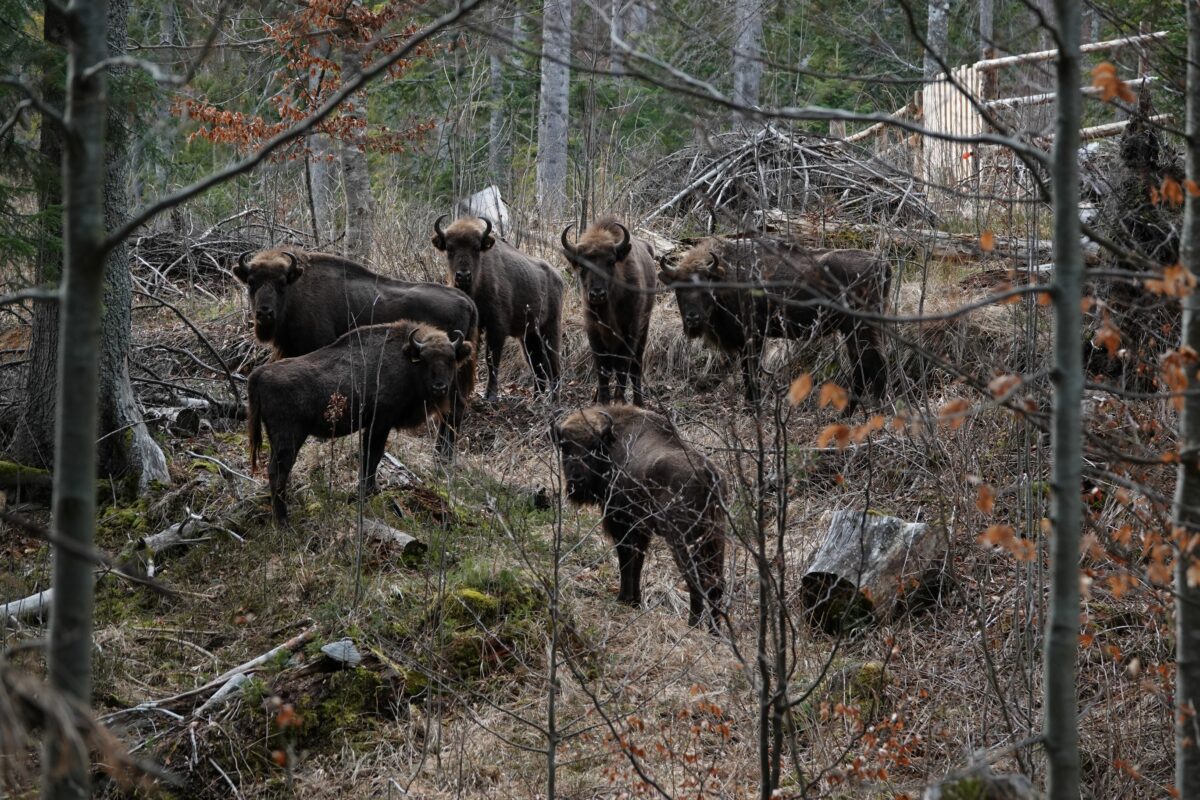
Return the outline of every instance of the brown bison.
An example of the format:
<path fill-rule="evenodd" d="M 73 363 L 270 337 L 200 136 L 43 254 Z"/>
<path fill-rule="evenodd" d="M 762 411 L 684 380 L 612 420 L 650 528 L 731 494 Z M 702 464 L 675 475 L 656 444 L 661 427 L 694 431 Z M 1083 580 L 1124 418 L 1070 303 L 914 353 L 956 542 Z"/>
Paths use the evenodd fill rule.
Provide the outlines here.
<path fill-rule="evenodd" d="M 303 355 L 330 344 L 350 330 L 360 326 L 398 321 L 404 319 L 429 324 L 446 332 L 461 331 L 469 342 L 478 340 L 478 315 L 472 299 L 461 291 L 435 283 L 405 281 L 382 276 L 357 263 L 331 254 L 272 248 L 255 254 L 242 253 L 233 272 L 248 288 L 257 339 L 273 346 L 276 359 Z M 455 434 L 474 386 L 475 366 L 473 357 L 463 364 L 451 396 L 451 413 L 443 419 L 438 438 L 438 452 L 448 457 L 453 449 Z"/>
<path fill-rule="evenodd" d="M 504 241 L 493 236 L 491 222 L 485 218 L 461 218 L 443 230 L 444 215 L 435 221 L 432 244 L 446 254 L 452 284 L 472 297 L 478 307 L 482 332 L 486 334 L 488 379 L 486 397 L 494 401 L 498 391 L 498 372 L 505 342 L 509 336 L 519 339 L 533 372 L 536 391 L 557 395 L 560 371 L 561 311 L 563 284 L 561 277 L 546 261 L 525 255 Z"/>
<path fill-rule="evenodd" d="M 362 431 L 360 477 L 366 492 L 376 491 L 376 471 L 392 428 L 414 428 L 431 416 L 449 413 L 453 387 L 462 364 L 471 360 L 475 347 L 457 330 L 452 338 L 433 326 L 406 321 L 360 327 L 340 337 L 334 343 L 299 357 L 281 359 L 255 369 L 248 380 L 248 425 L 252 468 L 256 468 L 264 426 L 271 445 L 268 471 L 273 511 L 277 520 L 285 520 L 288 479 L 299 450 L 309 436 L 328 439 Z"/>
<path fill-rule="evenodd" d="M 888 384 L 881 326 L 849 312 L 882 312 L 890 284 L 890 265 L 864 250 L 828 250 L 811 252 L 791 242 L 762 237 L 732 241 L 707 238 L 686 253 L 676 267 L 663 264 L 659 277 L 675 290 L 685 333 L 691 338 L 703 337 L 720 350 L 739 356 L 748 401 L 756 405 L 760 396 L 757 373 L 765 338 L 818 338 L 837 332 L 843 333 L 852 364 L 851 397 L 845 412 L 851 415 L 868 389 L 881 400 Z"/>
<path fill-rule="evenodd" d="M 585 306 L 585 326 L 598 373 L 597 401 L 602 404 L 610 403 L 609 378 L 616 375 L 616 398 L 624 402 L 627 379 L 632 385 L 632 399 L 635 404 L 643 406 L 642 364 L 655 297 L 653 292 L 656 284 L 654 254 L 650 245 L 639 239 L 632 239 L 628 230 L 612 217 L 606 217 L 587 228 L 574 246 L 566 238 L 571 225 L 562 231 L 561 242 L 565 257 L 578 272 Z"/>
<path fill-rule="evenodd" d="M 721 500 L 721 480 L 711 461 L 683 441 L 663 416 L 632 406 L 608 406 L 596 406 L 579 411 L 552 425 L 551 434 L 561 454 L 567 497 L 574 502 L 600 504 L 604 530 L 616 546 L 620 576 L 619 600 L 637 607 L 641 601 L 641 574 L 646 551 L 655 532 L 666 540 L 690 592 L 689 623 L 697 626 L 708 606 L 710 627 L 715 631 L 717 618 L 723 613 L 725 527 L 725 514 Z"/>

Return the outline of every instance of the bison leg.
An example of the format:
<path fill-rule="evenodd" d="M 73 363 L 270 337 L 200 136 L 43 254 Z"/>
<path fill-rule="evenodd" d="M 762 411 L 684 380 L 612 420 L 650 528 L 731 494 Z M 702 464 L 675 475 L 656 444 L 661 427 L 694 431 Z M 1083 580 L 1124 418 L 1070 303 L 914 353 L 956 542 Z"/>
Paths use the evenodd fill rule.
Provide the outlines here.
<path fill-rule="evenodd" d="M 845 413 L 847 417 L 852 413 L 867 394 L 870 385 L 870 391 L 877 401 L 882 401 L 886 391 L 887 379 L 887 366 L 882 351 L 881 335 L 878 329 L 870 326 L 860 325 L 846 335 L 846 344 L 851 363 L 851 399 Z"/>
<path fill-rule="evenodd" d="M 485 398 L 490 401 L 495 401 L 498 396 L 498 371 L 502 356 L 503 348 L 506 338 L 504 334 L 499 332 L 489 331 L 487 335 L 487 344 L 486 359 L 488 379 Z"/>
<path fill-rule="evenodd" d="M 626 388 L 629 381 L 630 373 L 630 359 L 625 355 L 615 357 L 616 389 L 615 395 L 619 402 L 624 402 L 626 395 Z"/>
<path fill-rule="evenodd" d="M 620 589 L 617 601 L 636 607 L 641 607 L 641 577 L 645 555 L 649 542 L 647 537 L 632 530 L 627 532 L 615 542 L 620 578 Z"/>
<path fill-rule="evenodd" d="M 542 341 L 545 358 L 546 371 L 550 385 L 549 389 L 552 401 L 557 401 L 559 395 L 561 370 L 560 355 L 561 340 L 560 331 L 560 321 L 557 315 L 544 326 L 542 333 Z"/>
<path fill-rule="evenodd" d="M 596 402 L 603 405 L 611 402 L 610 390 L 609 386 L 613 369 L 610 354 L 595 353 L 595 361 L 598 379 L 596 398 Z"/>
<path fill-rule="evenodd" d="M 372 495 L 378 493 L 377 474 L 378 464 L 383 458 L 390 429 L 386 426 L 370 424 L 361 430 L 360 481 L 365 494 Z"/>
<path fill-rule="evenodd" d="M 630 380 L 632 387 L 632 400 L 635 405 L 640 407 L 645 405 L 644 398 L 642 376 L 642 366 L 640 355 L 630 360 L 629 368 Z"/>
<path fill-rule="evenodd" d="M 747 351 L 741 354 L 739 358 L 743 378 L 746 402 L 753 408 L 757 408 L 761 399 L 761 391 L 758 380 L 759 358 L 757 353 Z"/>
<path fill-rule="evenodd" d="M 689 546 L 682 533 L 671 537 L 671 551 L 688 588 L 689 596 L 689 626 L 700 626 L 706 606 L 709 612 L 709 628 L 715 632 L 717 616 L 722 612 L 723 592 L 723 541 L 718 538 L 711 541 L 702 541 Z"/>
<path fill-rule="evenodd" d="M 523 347 L 534 378 L 535 393 L 539 394 L 549 392 L 552 384 L 548 370 L 545 346 L 540 334 L 535 328 L 527 328 L 522 340 Z"/>
<path fill-rule="evenodd" d="M 448 461 L 453 458 L 457 432 L 466 410 L 466 402 L 462 392 L 455 387 L 452 390 L 451 406 L 450 412 L 440 420 L 437 435 L 436 453 L 439 458 Z"/>
<path fill-rule="evenodd" d="M 286 522 L 287 516 L 287 488 L 291 471 L 296 459 L 300 443 L 282 442 L 273 442 L 268 467 L 268 474 L 273 513 L 277 522 L 282 523 Z"/>

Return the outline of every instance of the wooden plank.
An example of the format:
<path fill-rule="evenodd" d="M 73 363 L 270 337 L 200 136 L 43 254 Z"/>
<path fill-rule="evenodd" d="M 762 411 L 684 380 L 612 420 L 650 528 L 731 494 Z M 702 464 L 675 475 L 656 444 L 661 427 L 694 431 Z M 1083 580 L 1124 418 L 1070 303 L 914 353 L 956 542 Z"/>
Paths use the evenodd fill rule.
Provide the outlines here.
<path fill-rule="evenodd" d="M 978 61 L 973 66 L 979 70 L 992 70 L 1014 65 L 1055 60 L 1058 54 L 1057 49 L 1022 54 Z M 1079 48 L 1083 54 L 1139 44 L 1164 40 L 1167 36 L 1167 31 L 1158 31 L 1153 33 L 1137 35 L 1083 45 Z"/>
<path fill-rule="evenodd" d="M 1130 120 L 1122 120 L 1122 121 L 1081 129 L 1080 134 L 1081 140 L 1085 141 L 1108 137 L 1120 134 L 1125 128 L 1129 124 Z M 1171 114 L 1158 114 L 1149 118 L 1150 123 L 1165 122 L 1171 118 Z"/>

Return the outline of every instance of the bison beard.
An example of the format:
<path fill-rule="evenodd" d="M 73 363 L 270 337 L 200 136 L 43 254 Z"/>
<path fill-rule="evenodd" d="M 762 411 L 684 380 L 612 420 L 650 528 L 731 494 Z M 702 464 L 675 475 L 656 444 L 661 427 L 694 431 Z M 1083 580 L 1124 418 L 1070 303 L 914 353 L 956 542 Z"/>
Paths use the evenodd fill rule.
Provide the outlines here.
<path fill-rule="evenodd" d="M 447 414 L 459 366 L 470 359 L 475 349 L 457 330 L 453 339 L 433 327 L 403 320 L 397 323 L 362 327 L 345 335 L 330 345 L 303 356 L 276 361 L 255 369 L 248 380 L 248 425 L 252 468 L 256 468 L 264 427 L 272 448 L 268 468 L 273 512 L 277 521 L 285 521 L 288 480 L 300 448 L 309 436 L 330 440 L 362 430 L 360 478 L 365 492 L 376 491 L 376 471 L 392 428 L 415 428 L 431 416 Z"/>
<path fill-rule="evenodd" d="M 689 624 L 699 625 L 707 610 L 708 624 L 713 633 L 723 611 L 725 524 L 723 508 L 720 501 L 721 481 L 711 462 L 680 439 L 664 417 L 632 406 L 592 407 L 575 413 L 550 428 L 561 457 L 568 498 L 579 503 L 601 504 L 604 530 L 615 545 L 620 575 L 619 601 L 635 606 L 641 605 L 641 575 L 646 552 L 655 533 L 666 541 L 689 591 Z"/>

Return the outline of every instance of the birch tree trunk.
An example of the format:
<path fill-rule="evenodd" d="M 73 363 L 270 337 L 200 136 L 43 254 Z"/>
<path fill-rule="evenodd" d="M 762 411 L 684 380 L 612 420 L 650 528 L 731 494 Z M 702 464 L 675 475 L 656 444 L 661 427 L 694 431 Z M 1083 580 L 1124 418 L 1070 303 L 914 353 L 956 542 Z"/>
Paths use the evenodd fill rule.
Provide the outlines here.
<path fill-rule="evenodd" d="M 365 149 L 367 116 L 366 97 L 361 95 L 346 102 L 344 114 L 358 121 L 350 128 L 357 134 L 341 142 L 341 158 L 346 205 L 346 231 L 344 251 L 348 257 L 359 262 L 369 263 L 374 234 L 374 214 L 368 156 Z M 354 80 L 362 71 L 361 55 L 348 47 L 343 56 L 343 81 Z"/>
<path fill-rule="evenodd" d="M 98 442 L 98 463 L 101 474 L 128 476 L 139 493 L 145 492 L 152 482 L 169 483 L 166 458 L 145 425 L 133 391 L 128 371 L 128 358 L 132 343 L 131 315 L 132 281 L 126 244 L 122 242 L 108 254 L 105 275 L 98 390 L 99 428 L 105 434 Z M 104 201 L 106 230 L 116 230 L 125 222 L 129 208 L 129 141 L 128 118 L 121 110 L 124 104 L 111 104 L 106 117 Z M 130 0 L 108 0 L 108 51 L 110 55 L 124 55 L 127 48 L 127 22 Z M 110 69 L 110 78 L 129 68 Z"/>
<path fill-rule="evenodd" d="M 623 0 L 612 0 L 610 11 L 610 73 L 615 76 L 624 75 L 624 53 L 616 43 L 625 39 L 625 28 L 623 14 Z"/>
<path fill-rule="evenodd" d="M 328 135 L 315 131 L 306 138 L 309 152 L 307 163 L 308 177 L 311 193 L 314 234 L 318 246 L 333 239 L 336 222 L 336 178 L 337 166 L 335 149 Z M 311 49 L 311 55 L 325 59 L 330 56 L 330 44 L 327 38 L 321 38 L 315 42 Z M 309 79 L 309 89 L 314 96 L 318 95 L 323 74 L 322 70 Z"/>
<path fill-rule="evenodd" d="M 1077 724 L 1076 653 L 1080 619 L 1079 571 L 1081 524 L 1081 408 L 1083 388 L 1081 314 L 1083 255 L 1080 245 L 1078 148 L 1081 107 L 1080 79 L 1080 0 L 1053 0 L 1061 45 L 1057 65 L 1058 107 L 1052 165 L 1055 276 L 1052 291 L 1055 318 L 1052 422 L 1051 434 L 1053 458 L 1052 485 L 1051 583 L 1044 660 L 1044 738 L 1048 761 L 1048 800 L 1079 800 L 1080 767 Z"/>
<path fill-rule="evenodd" d="M 66 138 L 63 165 L 65 260 L 62 294 L 54 480 L 51 525 L 56 536 L 72 542 L 82 553 L 90 550 L 94 540 L 98 370 L 104 271 L 103 241 L 105 237 L 104 194 L 106 163 L 103 141 L 107 106 L 104 70 L 85 77 L 87 70 L 107 56 L 105 0 L 71 0 L 67 10 L 70 44 L 67 79 Z M 89 561 L 66 548 L 54 548 L 53 586 L 55 590 L 48 650 L 48 680 L 52 689 L 85 705 L 90 703 L 93 594 L 93 567 Z M 48 730 L 43 758 L 43 797 L 52 800 L 89 797 L 89 752 L 69 746 L 67 738 Z"/>
<path fill-rule="evenodd" d="M 488 163 L 491 182 L 506 191 L 509 187 L 505 178 L 508 170 L 505 131 L 506 114 L 504 77 L 505 47 L 502 35 L 492 35 L 488 41 L 490 110 L 488 132 Z M 500 32 L 507 3 L 497 2 L 494 6 L 492 31 Z"/>
<path fill-rule="evenodd" d="M 947 54 L 949 10 L 949 0 L 929 0 L 928 9 L 926 37 L 927 48 L 924 54 L 923 67 L 923 77 L 926 84 L 940 79 L 943 71 L 933 56 L 939 57 L 945 62 Z"/>
<path fill-rule="evenodd" d="M 1188 579 L 1188 570 L 1200 557 L 1197 549 L 1184 547 L 1176 567 L 1176 731 L 1175 741 L 1176 771 L 1175 786 L 1182 798 L 1200 798 L 1200 695 L 1200 585 Z M 1191 393 L 1185 399 L 1180 421 L 1180 458 L 1174 507 L 1174 527 L 1190 539 L 1200 531 L 1200 396 Z M 1186 118 L 1186 174 L 1189 179 L 1200 183 L 1200 26 L 1200 6 L 1194 1 L 1187 4 L 1188 40 Z M 1190 192 L 1186 195 L 1181 243 L 1182 264 L 1194 274 L 1200 271 L 1200 199 Z M 1200 353 L 1200 294 L 1193 292 L 1183 300 L 1182 346 Z M 1188 372 L 1195 374 L 1194 362 Z"/>
<path fill-rule="evenodd" d="M 566 180 L 567 172 L 571 38 L 572 0 L 545 0 L 543 11 L 543 31 L 539 104 L 538 148 L 536 169 L 537 203 L 543 219 L 552 226 L 565 217 L 567 206 Z"/>
<path fill-rule="evenodd" d="M 750 118 L 741 109 L 758 108 L 760 101 L 760 87 L 763 70 L 763 17 L 762 0 L 736 0 L 734 10 L 735 39 L 732 64 L 733 80 L 732 100 L 738 107 L 734 112 L 735 121 Z"/>
<path fill-rule="evenodd" d="M 20 413 L 12 449 L 15 459 L 22 463 L 41 468 L 51 467 L 53 457 L 56 380 L 55 364 L 58 350 L 59 306 L 54 300 L 35 301 L 25 383 L 24 405 Z M 62 206 L 62 133 L 54 124 L 42 123 L 39 134 L 38 197 L 38 281 L 43 285 L 58 285 L 62 274 L 62 217 L 52 211 Z M 45 2 L 44 7 L 43 41 L 56 51 L 66 48 L 66 18 L 55 3 Z M 53 107 L 64 107 L 64 71 L 59 69 L 60 62 L 47 59 L 40 85 L 41 97 Z"/>

